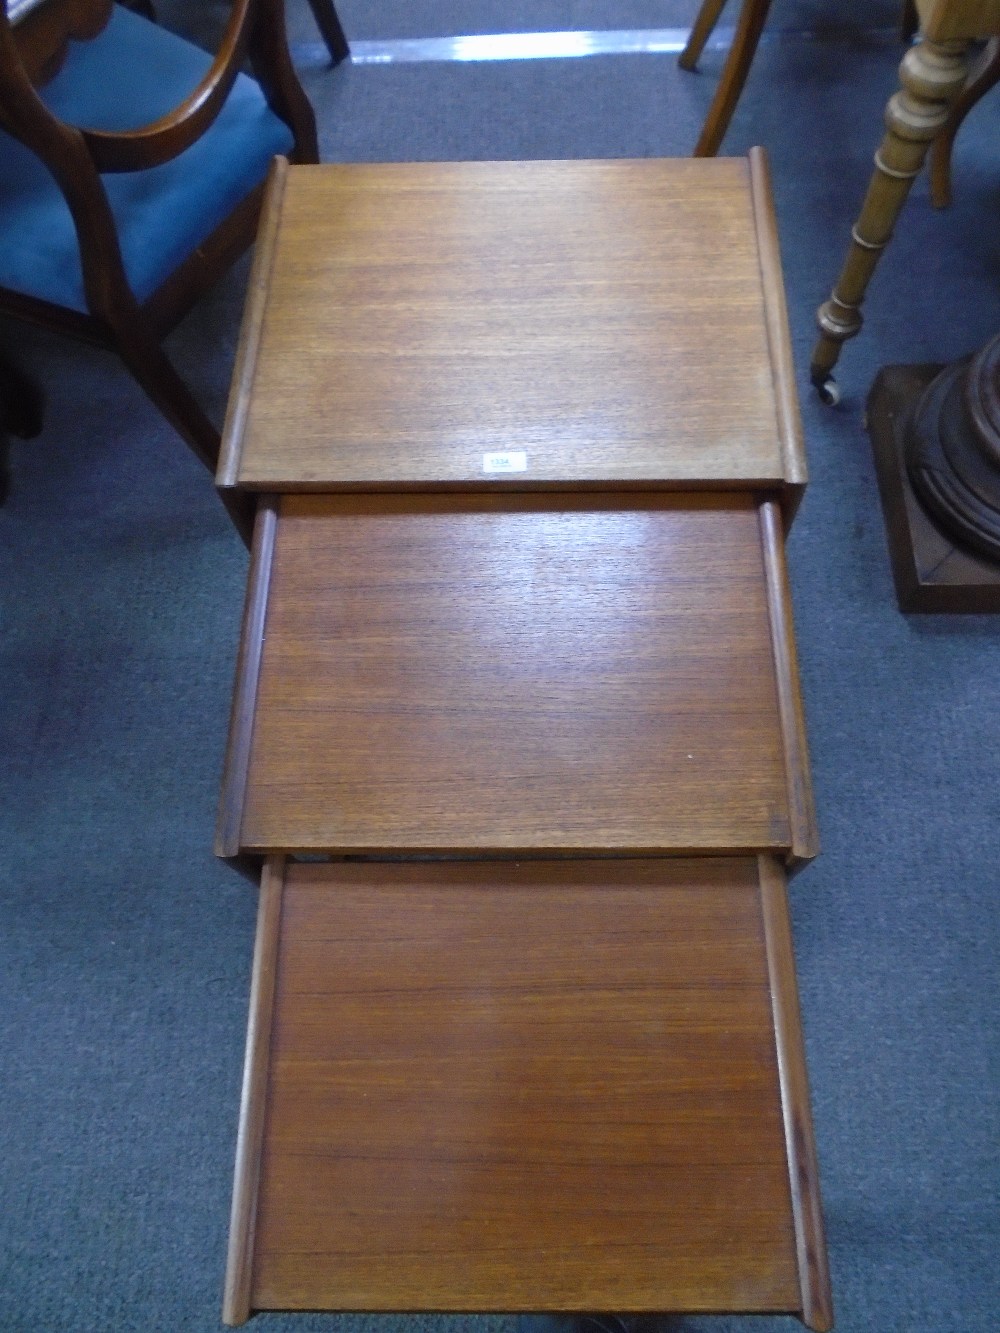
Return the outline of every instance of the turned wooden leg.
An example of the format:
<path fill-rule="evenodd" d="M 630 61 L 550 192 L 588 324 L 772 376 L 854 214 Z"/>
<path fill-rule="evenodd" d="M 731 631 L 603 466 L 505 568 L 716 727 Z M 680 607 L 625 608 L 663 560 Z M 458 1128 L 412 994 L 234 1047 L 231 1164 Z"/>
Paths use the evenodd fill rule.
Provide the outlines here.
<path fill-rule="evenodd" d="M 900 37 L 902 41 L 911 41 L 916 34 L 919 26 L 919 18 L 915 0 L 904 0 L 900 20 Z"/>
<path fill-rule="evenodd" d="M 726 0 L 704 0 L 692 27 L 686 46 L 678 58 L 679 67 L 688 71 L 694 71 L 705 45 L 713 30 L 724 7 Z"/>
<path fill-rule="evenodd" d="M 952 106 L 946 124 L 933 141 L 930 158 L 930 178 L 931 200 L 935 207 L 947 207 L 951 201 L 951 153 L 955 137 L 965 118 L 978 101 L 1000 81 L 1000 38 L 994 38 L 988 43 L 961 93 Z"/>
<path fill-rule="evenodd" d="M 870 280 L 913 183 L 922 168 L 930 144 L 947 120 L 950 108 L 966 82 L 968 41 L 937 43 L 924 39 L 906 53 L 900 67 L 901 90 L 891 98 L 886 110 L 887 132 L 875 156 L 875 168 L 860 214 L 852 231 L 852 245 L 830 299 L 819 308 L 817 319 L 821 335 L 812 355 L 811 378 L 824 401 L 835 402 L 838 396 L 831 374 L 843 343 L 857 334 L 863 324 L 860 308 Z"/>
<path fill-rule="evenodd" d="M 731 48 L 727 57 L 716 93 L 709 110 L 693 155 L 697 157 L 715 156 L 727 130 L 745 83 L 770 8 L 771 0 L 744 0 Z"/>
<path fill-rule="evenodd" d="M 181 436 L 210 473 L 214 474 L 218 460 L 221 435 L 180 377 L 156 340 L 147 334 L 141 322 L 123 314 L 112 326 L 120 356 L 149 398 Z M 252 537 L 253 518 L 252 505 L 245 493 L 219 492 L 221 501 L 242 540 L 249 547 Z"/>

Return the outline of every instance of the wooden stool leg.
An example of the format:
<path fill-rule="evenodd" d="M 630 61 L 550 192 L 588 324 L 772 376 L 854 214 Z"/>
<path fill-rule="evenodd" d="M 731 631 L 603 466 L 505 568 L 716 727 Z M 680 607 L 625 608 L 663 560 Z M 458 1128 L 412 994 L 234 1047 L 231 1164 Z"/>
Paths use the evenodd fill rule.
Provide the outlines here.
<path fill-rule="evenodd" d="M 917 33 L 919 25 L 919 17 L 915 0 L 904 0 L 900 21 L 900 38 L 904 41 L 911 41 Z"/>
<path fill-rule="evenodd" d="M 715 156 L 727 130 L 744 85 L 770 8 L 771 0 L 744 0 L 732 46 L 728 55 L 718 87 L 693 154 L 697 157 Z"/>
<path fill-rule="evenodd" d="M 1000 81 L 1000 38 L 994 38 L 987 44 L 980 61 L 972 72 L 962 92 L 953 105 L 945 125 L 933 141 L 930 159 L 930 186 L 932 203 L 939 208 L 948 206 L 951 201 L 951 156 L 954 140 L 965 118 L 980 99 Z"/>
<path fill-rule="evenodd" d="M 704 0 L 690 32 L 686 46 L 678 58 L 679 67 L 688 71 L 694 71 L 705 45 L 713 30 L 724 7 L 726 0 Z"/>
<path fill-rule="evenodd" d="M 329 50 L 333 67 L 350 55 L 349 44 L 332 0 L 309 0 L 309 4 L 318 27 Z"/>
<path fill-rule="evenodd" d="M 837 402 L 838 394 L 831 375 L 843 343 L 857 334 L 862 324 L 860 308 L 865 292 L 916 176 L 922 168 L 931 142 L 948 119 L 949 109 L 966 82 L 968 41 L 958 41 L 938 44 L 925 39 L 906 53 L 900 67 L 901 90 L 891 98 L 886 111 L 887 132 L 875 156 L 875 168 L 860 214 L 852 232 L 852 244 L 830 299 L 821 306 L 817 315 L 821 336 L 812 354 L 811 379 L 825 402 Z"/>

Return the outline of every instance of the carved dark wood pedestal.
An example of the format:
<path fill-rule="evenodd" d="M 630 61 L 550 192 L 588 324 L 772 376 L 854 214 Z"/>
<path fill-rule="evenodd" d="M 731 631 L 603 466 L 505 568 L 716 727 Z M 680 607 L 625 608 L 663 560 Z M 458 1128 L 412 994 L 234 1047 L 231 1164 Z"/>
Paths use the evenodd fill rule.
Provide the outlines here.
<path fill-rule="evenodd" d="M 899 606 L 903 612 L 1000 612 L 1000 338 L 995 338 L 973 358 L 950 365 L 890 366 L 879 372 L 868 401 L 868 426 L 874 453 Z"/>

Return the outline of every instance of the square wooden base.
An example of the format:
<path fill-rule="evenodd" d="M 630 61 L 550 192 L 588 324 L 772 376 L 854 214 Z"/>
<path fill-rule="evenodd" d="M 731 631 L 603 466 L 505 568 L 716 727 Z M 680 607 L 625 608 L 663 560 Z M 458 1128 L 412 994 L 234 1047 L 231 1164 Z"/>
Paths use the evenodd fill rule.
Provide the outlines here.
<path fill-rule="evenodd" d="M 903 437 L 907 415 L 912 405 L 943 367 L 939 365 L 889 366 L 879 372 L 868 400 L 868 426 L 875 461 L 898 603 L 901 611 L 920 613 L 992 613 L 1000 611 L 1000 567 L 959 547 L 936 527 L 911 489 L 903 458 Z"/>

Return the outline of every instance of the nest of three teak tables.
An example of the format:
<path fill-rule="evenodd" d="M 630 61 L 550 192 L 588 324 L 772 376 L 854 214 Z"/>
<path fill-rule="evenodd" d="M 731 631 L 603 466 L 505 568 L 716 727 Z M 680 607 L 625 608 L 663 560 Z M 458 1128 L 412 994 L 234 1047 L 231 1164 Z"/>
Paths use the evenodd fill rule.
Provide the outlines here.
<path fill-rule="evenodd" d="M 805 476 L 766 163 L 757 149 L 748 159 L 276 166 L 261 226 L 218 480 L 260 496 L 216 850 L 263 872 L 225 1306 L 232 1324 L 256 1310 L 794 1312 L 815 1330 L 830 1326 L 830 1298 L 786 894 L 786 876 L 815 854 L 815 832 L 783 544 Z"/>

